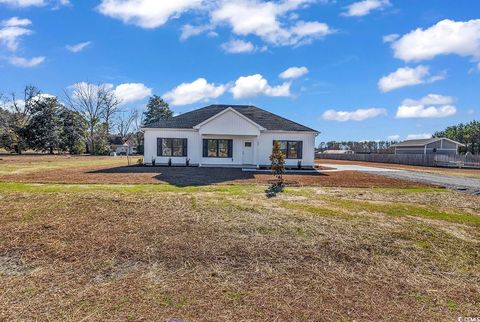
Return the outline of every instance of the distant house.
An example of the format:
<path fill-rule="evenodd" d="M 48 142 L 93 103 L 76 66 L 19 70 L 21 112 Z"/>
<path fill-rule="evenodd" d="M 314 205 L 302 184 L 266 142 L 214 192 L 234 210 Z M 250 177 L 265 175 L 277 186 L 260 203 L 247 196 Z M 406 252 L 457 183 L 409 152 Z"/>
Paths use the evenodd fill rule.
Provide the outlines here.
<path fill-rule="evenodd" d="M 118 155 L 132 155 L 137 153 L 137 147 L 132 140 L 123 141 L 125 140 L 120 136 L 111 136 L 109 140 L 110 150 Z"/>
<path fill-rule="evenodd" d="M 190 165 L 207 166 L 251 166 L 255 167 L 266 166 L 270 164 L 269 158 L 272 152 L 273 143 L 277 140 L 285 156 L 286 166 L 295 167 L 300 163 L 305 167 L 313 167 L 314 163 L 315 138 L 319 132 L 310 128 L 279 116 L 254 106 L 246 105 L 211 105 L 193 111 L 181 114 L 170 119 L 147 125 L 143 128 L 145 145 L 144 154 L 144 159 L 146 163 L 166 164 L 170 162 L 174 165 L 185 165 L 188 159 Z"/>
<path fill-rule="evenodd" d="M 451 155 L 454 154 L 458 154 L 458 148 L 465 145 L 447 138 L 432 138 L 430 139 L 407 140 L 393 145 L 392 146 L 395 150 L 395 154 L 447 154 Z"/>

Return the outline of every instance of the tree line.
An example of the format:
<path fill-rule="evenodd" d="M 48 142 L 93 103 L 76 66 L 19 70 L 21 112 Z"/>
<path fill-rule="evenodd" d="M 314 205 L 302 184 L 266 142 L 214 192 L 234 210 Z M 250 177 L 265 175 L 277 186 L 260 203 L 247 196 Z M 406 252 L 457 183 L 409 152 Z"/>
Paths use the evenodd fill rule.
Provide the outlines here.
<path fill-rule="evenodd" d="M 443 130 L 434 133 L 434 137 L 445 137 L 459 142 L 465 144 L 465 147 L 461 148 L 462 152 L 469 152 L 473 154 L 480 154 L 480 121 L 475 121 L 475 120 L 465 124 L 461 123 L 457 125 L 450 126 Z"/>
<path fill-rule="evenodd" d="M 475 120 L 468 123 L 462 123 L 448 127 L 442 131 L 438 131 L 433 134 L 433 137 L 444 137 L 465 144 L 465 147 L 460 148 L 460 153 L 465 153 L 480 154 L 480 121 L 475 121 Z M 399 142 L 396 141 L 330 141 L 326 142 L 322 142 L 318 145 L 318 149 L 321 153 L 327 150 L 350 150 L 356 153 L 394 153 L 394 148 L 390 147 L 394 144 Z"/>
<path fill-rule="evenodd" d="M 399 142 L 393 141 L 329 141 L 327 142 L 321 142 L 318 146 L 318 151 L 323 152 L 329 150 L 349 150 L 355 153 L 393 153 L 394 149 L 390 146 Z"/>
<path fill-rule="evenodd" d="M 28 150 L 50 153 L 59 153 L 104 155 L 110 153 L 109 140 L 113 137 L 120 137 L 123 143 L 128 141 L 137 146 L 139 151 L 143 151 L 143 134 L 140 127 L 174 116 L 169 106 L 161 97 L 154 95 L 149 98 L 146 111 L 142 114 L 135 110 L 127 111 L 122 108 L 122 103 L 110 86 L 79 83 L 64 91 L 63 99 L 42 93 L 37 87 L 30 85 L 26 86 L 20 98 L 14 93 L 7 95 L 0 93 L 0 148 L 20 154 Z"/>

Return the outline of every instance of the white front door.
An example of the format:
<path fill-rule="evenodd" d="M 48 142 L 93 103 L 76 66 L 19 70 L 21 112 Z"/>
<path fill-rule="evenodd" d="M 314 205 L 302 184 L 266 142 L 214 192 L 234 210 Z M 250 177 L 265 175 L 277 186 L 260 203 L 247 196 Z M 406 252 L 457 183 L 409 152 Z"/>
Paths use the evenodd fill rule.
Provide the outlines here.
<path fill-rule="evenodd" d="M 253 141 L 243 141 L 243 148 L 242 152 L 243 156 L 243 164 L 254 164 L 253 155 Z"/>

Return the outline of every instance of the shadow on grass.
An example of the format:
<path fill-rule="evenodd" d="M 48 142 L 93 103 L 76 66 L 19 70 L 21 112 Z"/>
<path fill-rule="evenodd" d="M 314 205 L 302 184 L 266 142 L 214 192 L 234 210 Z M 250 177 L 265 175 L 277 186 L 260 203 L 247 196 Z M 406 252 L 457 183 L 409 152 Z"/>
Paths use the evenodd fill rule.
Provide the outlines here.
<path fill-rule="evenodd" d="M 238 168 L 219 168 L 197 167 L 168 167 L 123 166 L 91 171 L 87 173 L 100 174 L 122 174 L 129 175 L 150 173 L 155 175 L 153 178 L 161 182 L 165 182 L 178 187 L 199 186 L 205 186 L 214 184 L 229 183 L 240 180 L 256 180 L 255 174 L 270 176 L 270 173 L 245 172 Z M 322 174 L 302 173 L 295 173 L 294 176 L 322 176 Z M 287 184 L 299 184 L 294 180 L 288 180 L 289 175 L 285 175 Z M 266 185 L 270 182 L 263 180 Z M 272 175 L 272 180 L 274 179 Z"/>
<path fill-rule="evenodd" d="M 253 173 L 244 172 L 238 168 L 209 168 L 187 167 L 154 167 L 132 166 L 125 166 L 123 167 L 117 167 L 92 171 L 88 173 L 116 174 L 123 173 L 127 175 L 146 173 L 156 174 L 153 178 L 159 181 L 168 183 L 178 187 L 199 186 L 203 186 L 228 182 L 239 180 L 255 179 Z"/>

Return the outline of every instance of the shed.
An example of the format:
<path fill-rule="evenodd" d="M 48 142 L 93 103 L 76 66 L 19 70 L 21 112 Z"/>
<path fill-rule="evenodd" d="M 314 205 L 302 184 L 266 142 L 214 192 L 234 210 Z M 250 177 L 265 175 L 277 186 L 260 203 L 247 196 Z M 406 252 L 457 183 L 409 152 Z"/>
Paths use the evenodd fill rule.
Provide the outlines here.
<path fill-rule="evenodd" d="M 454 155 L 458 154 L 458 148 L 465 145 L 461 143 L 447 138 L 432 138 L 428 139 L 407 140 L 391 146 L 395 149 L 395 154 L 435 154 Z"/>

